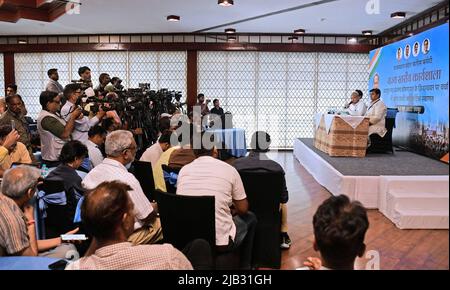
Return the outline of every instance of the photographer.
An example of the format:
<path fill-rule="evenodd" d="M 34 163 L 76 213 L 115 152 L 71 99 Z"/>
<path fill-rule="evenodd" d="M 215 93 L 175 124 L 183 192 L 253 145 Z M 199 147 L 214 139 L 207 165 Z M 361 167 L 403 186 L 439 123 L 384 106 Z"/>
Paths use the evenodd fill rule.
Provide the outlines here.
<path fill-rule="evenodd" d="M 208 102 L 209 104 L 210 100 L 207 100 L 205 104 L 205 98 L 204 94 L 200 93 L 197 98 L 198 100 L 198 102 L 194 105 L 196 106 L 200 106 L 201 110 L 201 115 L 204 116 L 210 113 L 210 111 L 208 107 Z"/>
<path fill-rule="evenodd" d="M 74 110 L 69 116 L 68 121 L 64 120 L 59 113 L 61 106 L 61 98 L 57 93 L 45 91 L 40 94 L 40 102 L 42 109 L 38 116 L 37 123 L 38 130 L 40 137 L 41 145 L 42 163 L 50 167 L 54 167 L 60 164 L 58 159 L 62 148 L 67 141 L 70 140 L 71 135 L 75 127 L 75 121 L 79 118 L 82 113 L 81 109 L 77 107 Z"/>
<path fill-rule="evenodd" d="M 88 132 L 91 127 L 96 125 L 102 120 L 106 113 L 100 107 L 99 110 L 96 115 L 96 116 L 90 119 L 86 116 L 80 115 L 80 117 L 76 119 L 74 131 L 72 133 L 72 139 L 77 140 L 85 144 L 88 139 Z M 67 101 L 61 110 L 61 115 L 63 119 L 67 122 L 69 121 L 71 114 L 75 109 L 81 105 L 81 98 L 82 92 L 80 84 L 68 84 L 65 88 L 63 93 L 64 97 Z"/>
<path fill-rule="evenodd" d="M 121 83 L 122 83 L 122 80 L 118 77 L 113 77 L 111 80 L 111 84 L 114 86 L 117 91 L 121 91 L 125 88 L 124 87 Z"/>
<path fill-rule="evenodd" d="M 101 73 L 99 77 L 99 84 L 95 89 L 98 93 L 99 95 L 104 93 L 105 91 L 105 87 L 111 82 L 111 78 L 110 78 L 109 74 L 105 73 Z"/>
<path fill-rule="evenodd" d="M 93 85 L 91 78 L 91 71 L 89 67 L 85 66 L 79 68 L 78 73 L 80 77 L 80 79 L 79 81 L 83 83 L 86 87 L 86 88 L 91 87 L 92 89 Z"/>

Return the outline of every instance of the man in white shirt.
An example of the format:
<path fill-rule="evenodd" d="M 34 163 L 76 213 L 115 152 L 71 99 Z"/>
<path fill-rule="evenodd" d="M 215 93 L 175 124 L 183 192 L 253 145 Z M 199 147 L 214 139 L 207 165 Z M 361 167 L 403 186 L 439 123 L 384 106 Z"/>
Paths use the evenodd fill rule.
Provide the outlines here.
<path fill-rule="evenodd" d="M 100 149 L 100 145 L 101 146 L 105 143 L 107 132 L 104 128 L 98 125 L 95 125 L 89 129 L 88 135 L 89 139 L 86 143 L 86 145 L 88 149 L 89 159 L 91 167 L 92 168 L 96 167 L 98 165 L 103 162 L 104 158 L 102 153 Z"/>
<path fill-rule="evenodd" d="M 376 88 L 371 90 L 370 89 L 370 94 L 371 102 L 369 106 L 365 115 L 370 118 L 369 123 L 369 131 L 368 135 L 376 134 L 383 138 L 387 131 L 385 125 L 385 120 L 387 112 L 387 108 L 383 101 L 380 99 L 381 95 L 381 90 Z"/>
<path fill-rule="evenodd" d="M 217 152 L 212 144 L 205 144 L 205 140 L 211 140 L 212 134 L 207 132 L 202 134 L 202 145 L 194 143 L 194 153 L 197 159 L 182 168 L 179 174 L 177 184 L 177 194 L 191 196 L 214 196 L 215 200 L 216 248 L 218 252 L 228 252 L 240 249 L 240 266 L 244 269 L 251 269 L 251 255 L 256 224 L 256 216 L 252 213 L 248 211 L 248 203 L 242 181 L 239 174 L 235 168 L 228 164 L 215 158 L 217 156 Z M 233 211 L 238 215 L 233 216 Z M 232 211 L 231 207 L 234 206 Z"/>
<path fill-rule="evenodd" d="M 106 137 L 105 148 L 107 158 L 104 159 L 102 163 L 98 165 L 87 174 L 82 183 L 83 187 L 89 190 L 96 188 L 99 184 L 105 181 L 120 181 L 129 185 L 132 189 L 129 193 L 131 199 L 134 205 L 135 214 L 134 233 L 127 239 L 134 244 L 152 244 L 162 239 L 162 233 L 159 218 L 156 217 L 156 211 L 145 195 L 138 180 L 127 170 L 135 158 L 137 147 L 136 143 L 131 132 L 123 130 L 118 130 L 111 133 Z"/>
<path fill-rule="evenodd" d="M 354 116 L 364 116 L 366 112 L 367 107 L 362 100 L 363 94 L 363 92 L 359 90 L 356 90 L 352 93 L 351 98 L 351 102 L 344 107 L 346 112 L 351 115 Z"/>
<path fill-rule="evenodd" d="M 48 70 L 47 74 L 49 78 L 49 82 L 47 84 L 45 88 L 45 91 L 49 91 L 54 92 L 58 94 L 62 94 L 64 89 L 62 85 L 58 82 L 59 78 L 58 72 L 56 68 L 54 68 Z"/>
<path fill-rule="evenodd" d="M 100 109 L 96 116 L 90 119 L 86 116 L 81 115 L 75 122 L 75 127 L 72 133 L 72 139 L 77 140 L 84 144 L 85 144 L 88 139 L 88 132 L 91 127 L 99 123 L 106 114 L 103 110 Z M 64 89 L 63 95 L 67 101 L 64 105 L 61 110 L 61 117 L 67 121 L 70 117 L 70 114 L 76 109 L 81 101 L 81 96 L 82 92 L 80 84 L 68 84 Z"/>
<path fill-rule="evenodd" d="M 157 142 L 148 148 L 143 154 L 140 159 L 140 161 L 150 162 L 152 165 L 152 167 L 154 167 L 163 153 L 171 147 L 171 141 L 172 131 L 167 130 L 162 133 Z"/>

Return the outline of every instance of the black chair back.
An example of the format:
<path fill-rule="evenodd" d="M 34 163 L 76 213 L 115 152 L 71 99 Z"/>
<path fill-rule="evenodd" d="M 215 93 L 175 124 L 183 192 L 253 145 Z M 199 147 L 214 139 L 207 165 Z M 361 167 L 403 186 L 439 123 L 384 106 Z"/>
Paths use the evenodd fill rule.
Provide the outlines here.
<path fill-rule="evenodd" d="M 281 264 L 280 234 L 281 228 L 281 217 L 280 208 L 281 192 L 283 188 L 283 181 L 284 175 L 281 173 L 246 171 L 242 169 L 239 173 L 243 182 L 249 204 L 249 210 L 253 212 L 256 216 L 258 221 L 255 234 L 253 253 L 253 265 L 260 267 L 280 268 Z"/>
<path fill-rule="evenodd" d="M 39 213 L 39 219 L 38 223 L 44 225 L 45 232 L 44 236 L 47 239 L 58 237 L 62 234 L 74 229 L 73 225 L 73 215 L 69 209 L 69 204 L 74 201 L 68 199 L 74 198 L 73 194 L 67 193 L 65 190 L 64 182 L 60 180 L 44 180 L 44 182 L 38 186 L 38 190 L 45 192 L 45 195 L 48 195 L 58 193 L 64 193 L 67 201 L 65 205 L 56 204 L 52 204 L 46 203 L 46 218 L 43 218 Z"/>
<path fill-rule="evenodd" d="M 130 170 L 139 182 L 146 196 L 150 201 L 154 201 L 154 196 L 155 186 L 152 168 L 152 166 L 150 162 L 138 161 L 137 160 L 133 162 L 132 166 L 132 170 Z"/>
<path fill-rule="evenodd" d="M 172 173 L 179 174 L 180 168 L 173 168 L 163 164 L 161 167 L 162 167 L 163 172 L 165 172 L 169 174 Z M 166 190 L 166 192 L 172 193 L 176 193 L 176 186 L 171 184 L 168 180 L 165 180 Z"/>
<path fill-rule="evenodd" d="M 215 196 L 190 196 L 176 195 L 172 193 L 167 193 L 159 191 L 155 191 L 155 195 L 158 205 L 164 241 L 171 244 L 178 249 L 181 250 L 190 242 L 196 239 L 205 239 L 213 248 L 215 245 Z"/>

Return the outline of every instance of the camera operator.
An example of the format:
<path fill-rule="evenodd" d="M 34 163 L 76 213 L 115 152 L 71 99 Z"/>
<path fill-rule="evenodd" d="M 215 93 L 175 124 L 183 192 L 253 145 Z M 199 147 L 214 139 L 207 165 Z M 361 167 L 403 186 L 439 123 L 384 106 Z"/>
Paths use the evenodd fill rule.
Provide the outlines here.
<path fill-rule="evenodd" d="M 122 83 L 122 80 L 118 77 L 113 77 L 111 80 L 111 84 L 114 86 L 115 90 L 120 91 L 121 91 L 125 88 L 124 87 L 121 83 Z"/>
<path fill-rule="evenodd" d="M 85 66 L 78 68 L 78 73 L 80 77 L 79 83 L 80 82 L 84 83 L 83 84 L 84 89 L 89 87 L 93 88 L 93 84 L 91 78 L 91 71 L 89 67 Z"/>
<path fill-rule="evenodd" d="M 110 78 L 109 74 L 105 73 L 101 73 L 99 77 L 99 84 L 95 89 L 98 93 L 99 95 L 104 93 L 105 91 L 105 87 L 111 82 L 111 78 Z"/>
<path fill-rule="evenodd" d="M 42 163 L 50 167 L 56 167 L 60 163 L 58 160 L 61 150 L 64 145 L 70 138 L 75 126 L 75 122 L 82 113 L 81 109 L 77 107 L 74 110 L 69 116 L 68 121 L 64 120 L 59 113 L 61 106 L 61 96 L 54 92 L 43 91 L 40 96 L 40 102 L 42 109 L 37 120 L 37 126 L 40 137 L 41 145 Z"/>
<path fill-rule="evenodd" d="M 105 113 L 100 106 L 98 113 L 94 117 L 90 119 L 86 116 L 80 115 L 75 121 L 75 125 L 74 129 L 72 133 L 72 139 L 77 140 L 85 144 L 88 139 L 88 132 L 91 127 L 99 123 L 105 115 Z M 64 97 L 67 101 L 64 105 L 61 110 L 61 115 L 64 120 L 68 122 L 71 116 L 72 112 L 77 108 L 81 106 L 81 100 L 82 92 L 80 84 L 68 84 L 64 89 Z"/>
<path fill-rule="evenodd" d="M 201 108 L 201 115 L 204 116 L 208 114 L 209 114 L 210 110 L 209 112 L 208 103 L 211 101 L 207 99 L 205 104 L 205 98 L 204 94 L 200 93 L 197 98 L 198 100 L 198 102 L 194 105 L 196 106 L 200 106 Z"/>

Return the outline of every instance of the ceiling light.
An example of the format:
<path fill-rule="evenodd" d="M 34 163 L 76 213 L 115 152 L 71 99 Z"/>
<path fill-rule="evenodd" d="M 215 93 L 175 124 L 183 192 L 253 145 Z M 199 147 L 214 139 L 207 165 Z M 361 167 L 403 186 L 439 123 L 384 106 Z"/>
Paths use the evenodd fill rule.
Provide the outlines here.
<path fill-rule="evenodd" d="M 414 34 L 415 33 L 412 32 L 408 33 L 408 36 L 413 36 Z"/>
<path fill-rule="evenodd" d="M 395 12 L 391 14 L 391 18 L 398 19 L 402 19 L 406 17 L 406 13 L 404 12 Z"/>
<path fill-rule="evenodd" d="M 366 31 L 362 31 L 362 34 L 366 36 L 371 36 L 372 35 L 372 31 L 370 30 L 364 30 Z"/>
<path fill-rule="evenodd" d="M 168 16 L 167 17 L 167 21 L 175 22 L 180 21 L 180 16 L 174 15 L 170 15 Z"/>
<path fill-rule="evenodd" d="M 348 43 L 354 44 L 357 43 L 357 39 L 353 37 L 348 39 Z"/>
<path fill-rule="evenodd" d="M 296 36 L 290 36 L 288 39 L 288 40 L 293 42 L 298 40 L 298 37 Z"/>
<path fill-rule="evenodd" d="M 18 40 L 18 44 L 27 44 L 28 43 L 27 40 Z"/>
<path fill-rule="evenodd" d="M 235 36 L 228 36 L 227 39 L 228 42 L 233 42 L 237 40 L 237 37 Z"/>
<path fill-rule="evenodd" d="M 218 5 L 222 6 L 227 7 L 234 5 L 234 1 L 232 0 L 219 0 L 218 3 Z"/>
<path fill-rule="evenodd" d="M 295 32 L 293 33 L 298 34 L 304 34 L 305 33 L 305 29 L 298 29 L 293 31 Z"/>
<path fill-rule="evenodd" d="M 225 33 L 229 34 L 233 34 L 236 33 L 236 29 L 232 28 L 227 28 L 226 30 L 225 28 Z"/>

